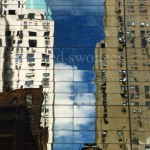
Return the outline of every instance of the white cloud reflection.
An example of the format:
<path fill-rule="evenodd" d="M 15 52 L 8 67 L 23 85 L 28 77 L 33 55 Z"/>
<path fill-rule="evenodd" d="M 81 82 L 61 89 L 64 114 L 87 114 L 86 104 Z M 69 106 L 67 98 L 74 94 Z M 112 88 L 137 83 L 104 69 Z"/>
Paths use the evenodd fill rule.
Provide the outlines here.
<path fill-rule="evenodd" d="M 93 123 L 93 119 L 95 116 L 95 98 L 94 93 L 85 93 L 87 92 L 79 93 L 74 93 L 73 90 L 75 81 L 71 80 L 73 79 L 79 79 L 77 80 L 82 81 L 85 79 L 81 79 L 85 76 L 85 70 L 81 71 L 81 70 L 76 73 L 76 78 L 73 77 L 74 73 L 74 68 L 77 69 L 77 67 L 75 66 L 71 66 L 64 63 L 56 63 L 55 66 L 55 99 L 54 114 L 55 118 L 54 129 L 54 138 L 56 143 L 59 142 L 68 142 L 70 141 L 64 141 L 64 137 L 66 140 L 70 140 L 69 137 L 73 139 L 73 129 L 76 130 L 83 130 L 82 126 L 86 125 L 86 127 L 89 123 Z M 88 91 L 89 87 L 88 83 L 85 87 L 84 85 L 84 91 Z M 78 131 L 79 136 L 77 137 L 82 137 Z M 77 87 L 80 88 L 80 86 Z M 90 126 L 89 129 L 91 129 Z M 65 81 L 70 81 L 68 82 Z"/>

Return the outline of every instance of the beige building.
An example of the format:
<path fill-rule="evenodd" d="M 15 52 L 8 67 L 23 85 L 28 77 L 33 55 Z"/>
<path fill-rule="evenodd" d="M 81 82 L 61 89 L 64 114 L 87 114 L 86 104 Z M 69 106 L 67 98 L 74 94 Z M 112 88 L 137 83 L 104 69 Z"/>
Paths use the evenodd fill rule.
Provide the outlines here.
<path fill-rule="evenodd" d="M 105 150 L 117 150 L 121 149 L 126 150 L 140 150 L 149 149 L 150 139 L 150 132 L 149 127 L 150 123 L 149 116 L 150 108 L 149 110 L 150 102 L 150 87 L 149 52 L 149 27 L 150 23 L 149 18 L 149 12 L 150 0 L 106 0 L 105 3 L 106 7 L 105 22 L 105 40 L 98 43 L 95 52 L 96 52 L 95 59 L 96 57 L 95 69 L 97 77 L 96 78 L 97 90 L 96 94 L 97 100 L 97 121 L 96 128 L 97 132 L 96 136 L 96 140 L 100 147 Z"/>

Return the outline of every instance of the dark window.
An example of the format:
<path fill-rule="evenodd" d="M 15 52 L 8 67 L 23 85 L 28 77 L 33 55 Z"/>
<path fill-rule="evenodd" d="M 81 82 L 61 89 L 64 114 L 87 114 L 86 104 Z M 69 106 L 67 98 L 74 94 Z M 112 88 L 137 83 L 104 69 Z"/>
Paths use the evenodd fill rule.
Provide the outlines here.
<path fill-rule="evenodd" d="M 19 0 L 18 2 L 18 7 L 19 9 L 21 4 Z"/>
<path fill-rule="evenodd" d="M 101 43 L 101 48 L 105 48 L 105 43 Z"/>
<path fill-rule="evenodd" d="M 29 40 L 29 47 L 37 47 L 37 40 Z"/>
<path fill-rule="evenodd" d="M 16 11 L 15 13 L 16 10 L 10 10 L 8 11 L 9 15 L 16 15 Z"/>
<path fill-rule="evenodd" d="M 46 107 L 45 112 L 49 112 L 49 108 L 48 110 Z"/>
<path fill-rule="evenodd" d="M 41 66 L 48 67 L 49 67 L 49 64 L 47 63 L 41 63 Z"/>
<path fill-rule="evenodd" d="M 42 55 L 42 62 L 49 62 L 49 55 L 43 54 Z"/>
<path fill-rule="evenodd" d="M 11 36 L 11 31 L 6 31 L 6 36 Z"/>
<path fill-rule="evenodd" d="M 27 62 L 34 62 L 35 61 L 34 54 L 27 54 Z"/>
<path fill-rule="evenodd" d="M 21 31 L 17 31 L 17 37 L 18 35 L 21 39 L 23 36 L 23 32 Z"/>
<path fill-rule="evenodd" d="M 0 39 L 0 46 L 2 46 L 2 39 Z"/>
<path fill-rule="evenodd" d="M 34 19 L 35 13 L 29 13 L 28 16 L 29 19 Z"/>
<path fill-rule="evenodd" d="M 41 14 L 41 19 L 44 20 L 44 16 L 45 15 Z"/>
<path fill-rule="evenodd" d="M 18 15 L 18 17 L 20 20 L 24 19 L 24 15 Z"/>
<path fill-rule="evenodd" d="M 147 45 L 147 41 L 145 37 L 141 38 L 141 46 L 142 48 L 146 48 Z"/>
<path fill-rule="evenodd" d="M 4 11 L 4 15 L 6 15 L 6 11 Z"/>
<path fill-rule="evenodd" d="M 140 37 L 144 37 L 145 33 L 144 29 L 143 31 L 142 29 L 140 32 Z"/>
<path fill-rule="evenodd" d="M 18 44 L 21 44 L 22 42 L 22 40 L 18 40 Z"/>
<path fill-rule="evenodd" d="M 29 31 L 29 36 L 37 36 L 37 33 L 35 32 Z"/>
<path fill-rule="evenodd" d="M 139 102 L 135 102 L 135 104 L 134 102 L 135 106 L 139 106 Z"/>
<path fill-rule="evenodd" d="M 49 32 L 50 34 L 49 30 L 48 32 L 44 32 L 44 36 L 49 36 Z"/>
<path fill-rule="evenodd" d="M 145 99 L 150 99 L 150 86 L 145 86 Z"/>

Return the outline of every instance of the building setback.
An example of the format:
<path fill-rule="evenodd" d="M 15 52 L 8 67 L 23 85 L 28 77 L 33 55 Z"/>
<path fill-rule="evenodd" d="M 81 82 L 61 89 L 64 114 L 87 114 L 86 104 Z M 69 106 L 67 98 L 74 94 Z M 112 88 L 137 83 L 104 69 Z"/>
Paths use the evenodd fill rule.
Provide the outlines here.
<path fill-rule="evenodd" d="M 150 0 L 105 0 L 106 12 L 104 21 L 105 23 L 105 40 L 97 44 L 95 51 L 95 66 L 97 90 L 96 94 L 97 100 L 97 107 L 96 137 L 96 141 L 102 149 L 107 150 L 122 150 L 120 149 L 128 150 L 140 150 L 149 149 L 150 145 L 150 132 L 149 128 L 150 122 L 149 116 L 150 110 L 149 108 L 150 104 L 150 72 L 149 63 L 150 55 L 149 44 L 150 12 Z"/>
<path fill-rule="evenodd" d="M 26 2 L 25 0 L 21 1 L 15 0 L 1 0 L 0 34 L 0 71 L 0 89 L 1 95 L 5 94 L 13 93 L 15 90 L 17 100 L 15 105 L 19 105 L 21 103 L 26 106 L 30 114 L 31 120 L 37 117 L 38 121 L 39 129 L 47 130 L 47 147 L 51 148 L 51 144 L 53 141 L 53 134 L 52 130 L 53 126 L 53 99 L 54 95 L 53 68 L 53 52 L 54 36 L 53 38 L 54 30 L 54 21 L 51 19 L 47 19 L 48 17 L 46 14 L 45 10 L 27 9 Z M 42 96 L 34 98 L 33 93 L 37 93 L 40 89 Z M 36 130 L 31 123 L 32 134 L 33 136 L 33 130 Z M 17 97 L 21 91 L 23 93 L 17 99 Z M 11 102 L 6 104 L 6 106 L 11 106 Z M 1 100 L 0 104 L 3 105 L 4 100 Z M 12 98 L 9 98 L 8 101 L 12 101 Z M 34 92 L 31 92 L 33 88 Z M 32 109 L 36 107 L 38 109 Z"/>

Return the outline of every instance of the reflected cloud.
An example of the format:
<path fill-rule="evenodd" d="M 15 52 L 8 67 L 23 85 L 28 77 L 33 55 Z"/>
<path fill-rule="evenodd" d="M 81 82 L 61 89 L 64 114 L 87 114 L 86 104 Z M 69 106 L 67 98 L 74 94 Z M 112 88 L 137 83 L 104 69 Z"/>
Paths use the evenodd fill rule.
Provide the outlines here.
<path fill-rule="evenodd" d="M 74 129 L 73 122 L 73 118 L 55 118 L 55 124 L 56 124 L 54 128 L 55 131 L 64 131 L 65 129 L 65 131 L 69 130 L 73 130 Z"/>
<path fill-rule="evenodd" d="M 79 94 L 75 94 L 74 97 L 74 104 L 79 105 L 95 105 L 95 94 L 91 93 L 77 93 Z"/>
<path fill-rule="evenodd" d="M 55 100 L 54 104 L 57 105 L 73 105 L 73 102 L 74 98 L 72 93 L 55 93 Z"/>
<path fill-rule="evenodd" d="M 74 142 L 73 135 L 73 130 L 71 131 L 55 131 L 54 134 L 54 143 L 73 143 Z"/>
<path fill-rule="evenodd" d="M 82 82 L 70 81 L 71 78 L 72 79 L 74 68 L 79 69 L 75 66 L 71 66 L 67 64 L 63 63 L 56 63 L 55 66 L 55 81 L 57 80 L 59 82 L 55 82 L 55 101 L 54 111 L 55 117 L 54 130 L 54 141 L 59 142 L 69 142 L 74 141 L 74 132 L 73 130 L 83 130 L 84 125 L 89 130 L 93 129 L 94 131 L 94 127 L 92 128 L 91 129 L 89 125 L 93 124 L 95 120 L 95 96 L 93 92 L 95 91 L 94 83 L 90 82 L 89 83 L 83 82 L 81 81 L 84 81 L 85 74 L 87 74 L 87 71 L 82 70 L 78 71 L 76 71 L 76 79 L 77 79 Z M 85 135 L 80 135 L 80 132 L 76 132 L 75 135 L 82 144 L 84 136 Z M 85 89 L 81 91 L 84 93 L 75 93 L 74 94 L 73 89 L 80 89 L 78 90 L 79 92 L 81 89 Z M 61 91 L 68 91 L 68 93 L 58 93 Z M 62 70 L 64 70 L 67 71 L 61 74 Z M 70 82 L 61 82 L 60 84 L 60 81 L 68 81 Z M 78 117 L 82 117 L 82 119 L 78 119 Z M 67 130 L 65 131 L 57 131 L 59 130 Z M 90 91 L 93 93 L 88 93 L 88 91 Z M 67 140 L 64 141 L 63 137 Z M 60 106 L 59 105 L 59 104 L 64 104 Z M 68 130 L 72 130 L 73 131 L 66 131 Z"/>

